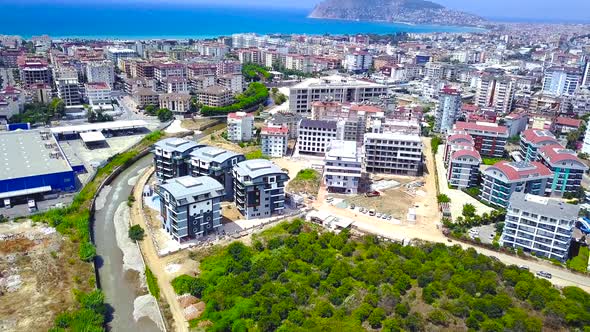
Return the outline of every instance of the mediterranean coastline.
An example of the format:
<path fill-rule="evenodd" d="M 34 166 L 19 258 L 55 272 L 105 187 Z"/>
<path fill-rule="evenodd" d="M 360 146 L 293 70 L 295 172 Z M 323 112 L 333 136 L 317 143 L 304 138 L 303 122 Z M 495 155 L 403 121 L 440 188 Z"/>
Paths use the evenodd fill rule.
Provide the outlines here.
<path fill-rule="evenodd" d="M 0 4 L 0 11 L 12 14 L 5 17 L 0 29 L 0 34 L 18 34 L 25 38 L 41 34 L 47 34 L 55 38 L 106 39 L 181 39 L 185 38 L 202 39 L 245 32 L 254 32 L 260 34 L 284 34 L 291 33 L 311 35 L 321 35 L 325 34 L 338 35 L 364 33 L 380 34 L 448 32 L 472 32 L 480 30 L 468 27 L 424 25 L 415 25 L 404 23 L 353 21 L 312 18 L 308 17 L 309 9 L 286 9 L 188 6 L 173 6 L 153 5 L 147 8 L 138 8 L 129 4 L 122 4 L 116 7 L 80 4 L 73 6 L 50 6 L 42 4 Z M 69 20 L 69 24 L 54 24 L 65 19 Z M 28 24 L 32 17 L 36 25 Z"/>

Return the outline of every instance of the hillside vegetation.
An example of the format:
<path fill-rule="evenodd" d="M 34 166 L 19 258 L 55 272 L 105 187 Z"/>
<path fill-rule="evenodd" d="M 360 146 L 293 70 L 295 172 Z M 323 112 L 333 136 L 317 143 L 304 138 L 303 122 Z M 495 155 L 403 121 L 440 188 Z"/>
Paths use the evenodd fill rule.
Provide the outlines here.
<path fill-rule="evenodd" d="M 207 303 L 205 312 L 199 320 L 190 322 L 193 326 L 202 321 L 209 331 L 360 331 L 367 330 L 400 331 L 468 330 L 495 331 L 587 330 L 590 323 L 590 295 L 577 287 L 566 287 L 561 291 L 553 287 L 550 283 L 514 266 L 508 266 L 477 253 L 472 249 L 465 251 L 458 246 L 448 247 L 443 244 L 424 243 L 414 246 L 403 246 L 399 244 L 381 243 L 374 237 L 368 236 L 358 240 L 352 240 L 346 231 L 338 235 L 318 231 L 317 226 L 297 220 L 291 223 L 284 223 L 254 238 L 252 248 L 237 241 L 200 261 L 201 275 L 196 278 L 185 275 L 173 280 L 173 286 L 178 294 L 191 293 Z"/>

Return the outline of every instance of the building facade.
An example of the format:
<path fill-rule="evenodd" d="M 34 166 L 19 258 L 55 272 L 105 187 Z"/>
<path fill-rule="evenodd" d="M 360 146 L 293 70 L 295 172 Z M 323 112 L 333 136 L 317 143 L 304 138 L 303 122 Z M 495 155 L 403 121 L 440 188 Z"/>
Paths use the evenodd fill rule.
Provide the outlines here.
<path fill-rule="evenodd" d="M 236 112 L 234 113 L 229 113 L 227 120 L 227 135 L 229 140 L 233 142 L 247 142 L 253 140 L 254 122 L 254 118 L 253 114 L 248 113 L 244 112 Z"/>
<path fill-rule="evenodd" d="M 387 95 L 387 87 L 384 85 L 341 76 L 329 76 L 320 78 L 312 78 L 290 87 L 289 110 L 296 113 L 307 114 L 311 113 L 312 103 L 316 101 L 334 101 L 342 103 L 347 102 L 359 102 L 377 99 L 382 96 Z"/>
<path fill-rule="evenodd" d="M 362 159 L 355 141 L 332 140 L 329 145 L 326 152 L 324 162 L 323 181 L 327 188 L 328 192 L 332 193 L 351 194 L 357 194 L 362 173 Z"/>
<path fill-rule="evenodd" d="M 514 192 L 519 192 L 536 195 L 544 196 L 546 192 L 550 188 L 549 184 L 553 175 L 551 171 L 540 162 L 513 162 L 501 161 L 486 169 L 482 172 L 483 186 L 480 194 L 480 198 L 488 203 L 505 208 L 507 207 L 511 196 Z"/>
<path fill-rule="evenodd" d="M 160 198 L 160 212 L 162 223 L 162 227 L 171 235 L 173 239 L 179 242 L 196 239 L 211 233 L 216 233 L 221 226 L 221 201 L 224 194 L 224 189 L 222 185 L 211 177 L 203 176 L 197 178 L 189 176 L 185 176 L 169 180 L 165 183 L 158 185 L 157 192 Z"/>
<path fill-rule="evenodd" d="M 153 148 L 155 172 L 157 178 L 160 182 L 174 178 L 190 175 L 189 168 L 191 151 L 203 146 L 195 142 L 179 138 L 167 138 L 154 144 L 154 150 Z"/>
<path fill-rule="evenodd" d="M 422 173 L 422 156 L 423 146 L 419 135 L 408 135 L 388 133 L 369 133 L 364 136 L 363 153 L 363 158 L 364 169 L 367 173 L 388 174 L 417 176 Z"/>
<path fill-rule="evenodd" d="M 480 154 L 473 146 L 465 145 L 463 148 L 453 152 L 449 158 L 447 174 L 448 185 L 461 189 L 475 187 L 479 184 L 479 168 L 482 161 Z"/>
<path fill-rule="evenodd" d="M 508 207 L 502 234 L 500 241 L 500 245 L 517 249 L 521 249 L 526 252 L 552 259 L 556 259 L 563 262 L 567 260 L 574 227 L 578 218 L 579 206 L 543 197 L 520 193 L 514 193 L 511 198 Z"/>
<path fill-rule="evenodd" d="M 576 194 L 581 187 L 581 183 L 583 178 L 583 174 L 588 170 L 588 166 L 579 159 L 575 151 L 566 149 L 560 145 L 549 145 L 541 148 L 539 152 L 539 159 L 544 165 L 552 171 L 553 175 L 550 184 L 551 194 L 557 196 L 562 196 L 567 193 L 572 194 Z"/>
<path fill-rule="evenodd" d="M 263 155 L 275 158 L 281 158 L 287 154 L 288 146 L 288 141 L 289 131 L 288 127 L 284 126 L 269 126 L 262 128 L 260 135 L 261 137 L 261 149 Z"/>
<path fill-rule="evenodd" d="M 300 121 L 298 128 L 298 139 L 297 144 L 299 153 L 303 154 L 324 155 L 327 147 L 330 142 L 335 139 L 338 139 L 337 130 L 337 122 L 333 121 L 304 119 Z"/>
<path fill-rule="evenodd" d="M 551 132 L 547 130 L 535 129 L 528 129 L 522 132 L 520 140 L 520 148 L 519 153 L 522 161 L 526 161 L 528 162 L 535 161 L 539 161 L 540 159 L 539 151 L 542 147 L 550 145 L 559 145 L 559 143 Z"/>
<path fill-rule="evenodd" d="M 461 94 L 459 90 L 446 87 L 440 90 L 438 107 L 435 112 L 435 122 L 434 131 L 446 133 L 452 129 L 457 117 L 460 112 L 462 103 L 461 100 Z"/>
<path fill-rule="evenodd" d="M 235 204 L 242 215 L 247 219 L 268 218 L 274 215 L 282 214 L 285 207 L 285 195 L 284 190 L 286 181 L 289 179 L 288 175 L 272 162 L 267 160 L 257 159 L 244 161 L 239 163 L 233 168 Z"/>
<path fill-rule="evenodd" d="M 461 131 L 471 135 L 474 140 L 474 146 L 478 151 L 482 157 L 490 157 L 499 158 L 503 157 L 505 150 L 505 146 L 509 137 L 507 128 L 503 126 L 500 126 L 494 123 L 478 122 L 474 123 L 462 122 L 457 122 L 454 127 L 455 130 Z"/>
<path fill-rule="evenodd" d="M 190 153 L 190 173 L 193 177 L 206 176 L 210 176 L 223 185 L 225 193 L 224 200 L 232 201 L 234 196 L 234 184 L 232 170 L 235 165 L 245 160 L 244 156 L 231 151 L 209 146 L 197 148 Z"/>

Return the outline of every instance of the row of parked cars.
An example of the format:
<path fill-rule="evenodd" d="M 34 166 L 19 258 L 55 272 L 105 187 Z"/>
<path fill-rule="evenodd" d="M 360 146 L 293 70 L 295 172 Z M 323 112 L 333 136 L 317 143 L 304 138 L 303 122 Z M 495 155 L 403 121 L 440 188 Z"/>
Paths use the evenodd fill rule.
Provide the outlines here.
<path fill-rule="evenodd" d="M 393 218 L 392 216 L 387 214 L 378 212 L 374 209 L 367 209 L 363 207 L 358 207 L 354 204 L 352 204 L 348 207 L 352 210 L 356 210 L 364 214 L 368 214 L 369 216 L 373 216 L 380 219 L 388 220 L 392 220 Z"/>

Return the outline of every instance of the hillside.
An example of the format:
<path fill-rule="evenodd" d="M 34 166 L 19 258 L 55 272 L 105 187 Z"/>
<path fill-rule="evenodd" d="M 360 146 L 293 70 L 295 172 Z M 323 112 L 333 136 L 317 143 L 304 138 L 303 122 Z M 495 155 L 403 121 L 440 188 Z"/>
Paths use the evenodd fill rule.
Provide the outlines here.
<path fill-rule="evenodd" d="M 507 266 L 488 257 L 478 254 L 472 249 L 465 251 L 458 246 L 448 247 L 443 244 L 418 243 L 414 246 L 403 246 L 399 244 L 380 243 L 373 235 L 354 240 L 345 232 L 338 234 L 323 232 L 318 226 L 295 220 L 270 229 L 253 238 L 252 248 L 237 241 L 226 247 L 215 247 L 212 254 L 200 260 L 200 274 L 197 278 L 186 275 L 177 278 L 171 283 L 178 294 L 191 293 L 206 302 L 206 309 L 201 317 L 191 321 L 191 326 L 207 326 L 208 331 L 455 331 L 477 330 L 488 331 L 579 331 L 590 324 L 590 295 L 577 287 L 554 288 L 549 282 L 515 266 Z"/>
<path fill-rule="evenodd" d="M 318 18 L 369 21 L 401 22 L 413 24 L 459 25 L 464 26 L 477 26 L 485 23 L 484 19 L 475 15 L 459 11 L 446 8 L 439 4 L 430 1 L 420 0 L 324 0 L 314 8 L 309 17 Z"/>

